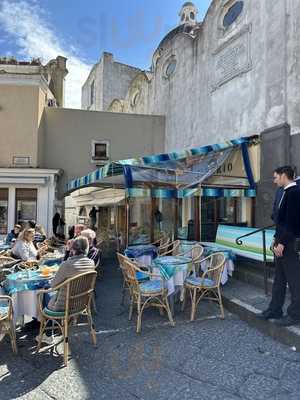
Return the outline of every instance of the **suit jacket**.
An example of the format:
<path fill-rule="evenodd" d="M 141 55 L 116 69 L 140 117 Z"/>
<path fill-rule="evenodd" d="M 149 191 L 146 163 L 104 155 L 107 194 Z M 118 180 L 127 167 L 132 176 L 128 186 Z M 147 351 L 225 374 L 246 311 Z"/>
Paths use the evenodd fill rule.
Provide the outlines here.
<path fill-rule="evenodd" d="M 95 270 L 95 265 L 94 261 L 83 255 L 70 257 L 67 261 L 62 263 L 54 278 L 51 282 L 51 286 L 52 288 L 58 285 L 63 282 L 67 279 L 73 277 L 82 273 L 91 271 Z M 50 309 L 54 311 L 64 311 L 65 302 L 66 294 L 64 289 L 59 289 L 55 296 L 51 298 L 47 306 Z"/>
<path fill-rule="evenodd" d="M 276 192 L 274 201 L 273 206 L 271 218 L 275 223 L 277 223 L 278 213 L 280 201 L 283 195 L 284 191 L 283 187 L 279 187 Z M 300 177 L 297 177 L 295 181 L 299 188 L 300 188 Z"/>
<path fill-rule="evenodd" d="M 280 206 L 278 210 L 276 227 L 275 240 L 276 244 L 280 243 L 286 246 L 286 245 L 292 241 L 297 237 L 300 237 L 300 189 L 298 185 L 297 186 L 293 186 L 286 189 L 285 193 Z"/>

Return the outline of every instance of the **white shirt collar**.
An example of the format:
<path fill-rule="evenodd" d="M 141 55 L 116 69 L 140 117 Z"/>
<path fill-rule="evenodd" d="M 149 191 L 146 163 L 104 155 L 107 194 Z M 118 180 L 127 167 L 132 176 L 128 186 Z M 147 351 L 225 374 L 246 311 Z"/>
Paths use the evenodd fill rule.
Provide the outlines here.
<path fill-rule="evenodd" d="M 291 187 L 296 186 L 297 186 L 296 182 L 292 182 L 289 184 L 285 187 L 284 186 L 284 190 L 286 190 Z"/>

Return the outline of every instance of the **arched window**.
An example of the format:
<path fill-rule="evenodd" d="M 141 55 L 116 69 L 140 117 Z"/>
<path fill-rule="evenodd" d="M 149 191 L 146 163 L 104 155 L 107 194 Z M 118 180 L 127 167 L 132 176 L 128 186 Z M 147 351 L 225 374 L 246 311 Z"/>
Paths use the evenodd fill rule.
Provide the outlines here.
<path fill-rule="evenodd" d="M 177 62 L 175 58 L 171 58 L 166 64 L 164 72 L 164 77 L 167 79 L 169 79 L 175 72 L 177 64 Z"/>
<path fill-rule="evenodd" d="M 241 15 L 242 11 L 243 11 L 244 3 L 243 1 L 238 1 L 232 5 L 228 10 L 225 15 L 223 19 L 223 24 L 224 28 L 227 28 L 235 22 L 237 18 Z"/>

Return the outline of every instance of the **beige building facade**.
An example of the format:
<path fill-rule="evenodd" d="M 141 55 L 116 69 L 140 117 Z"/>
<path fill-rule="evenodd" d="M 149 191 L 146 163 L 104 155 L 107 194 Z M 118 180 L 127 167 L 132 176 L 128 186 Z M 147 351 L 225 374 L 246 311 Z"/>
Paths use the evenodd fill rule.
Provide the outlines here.
<path fill-rule="evenodd" d="M 65 57 L 58 57 L 46 65 L 42 65 L 38 59 L 30 62 L 19 62 L 14 59 L 0 58 L 0 65 L 0 236 L 5 236 L 13 227 L 15 223 L 25 224 L 29 220 L 35 220 L 44 226 L 47 232 L 51 232 L 51 223 L 53 215 L 53 204 L 56 193 L 56 183 L 61 171 L 57 169 L 40 168 L 39 161 L 40 134 L 41 130 L 44 110 L 46 106 L 56 106 L 63 105 L 64 85 L 64 78 L 67 73 Z"/>
<path fill-rule="evenodd" d="M 165 119 L 161 116 L 128 115 L 63 108 L 64 78 L 67 72 L 65 58 L 59 57 L 44 66 L 37 61 L 29 62 L 17 62 L 13 60 L 0 59 L 0 237 L 6 236 L 16 222 L 23 224 L 27 221 L 33 219 L 44 226 L 49 235 L 52 231 L 52 219 L 55 212 L 64 213 L 66 185 L 68 181 L 92 171 L 110 161 L 159 152 L 164 150 Z M 81 205 L 80 201 L 68 202 L 67 209 L 73 204 L 68 215 L 74 215 L 68 223 L 76 223 Z M 96 206 L 100 200 L 101 192 L 94 198 Z"/>

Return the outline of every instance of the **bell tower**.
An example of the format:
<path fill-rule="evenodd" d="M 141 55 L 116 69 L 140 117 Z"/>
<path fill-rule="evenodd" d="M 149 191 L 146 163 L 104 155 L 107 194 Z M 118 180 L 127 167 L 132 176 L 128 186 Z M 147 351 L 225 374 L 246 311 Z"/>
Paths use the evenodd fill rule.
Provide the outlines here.
<path fill-rule="evenodd" d="M 180 24 L 187 24 L 192 26 L 197 24 L 196 15 L 197 17 L 198 11 L 198 10 L 195 5 L 191 2 L 185 2 L 182 7 L 179 13 L 180 20 Z"/>

